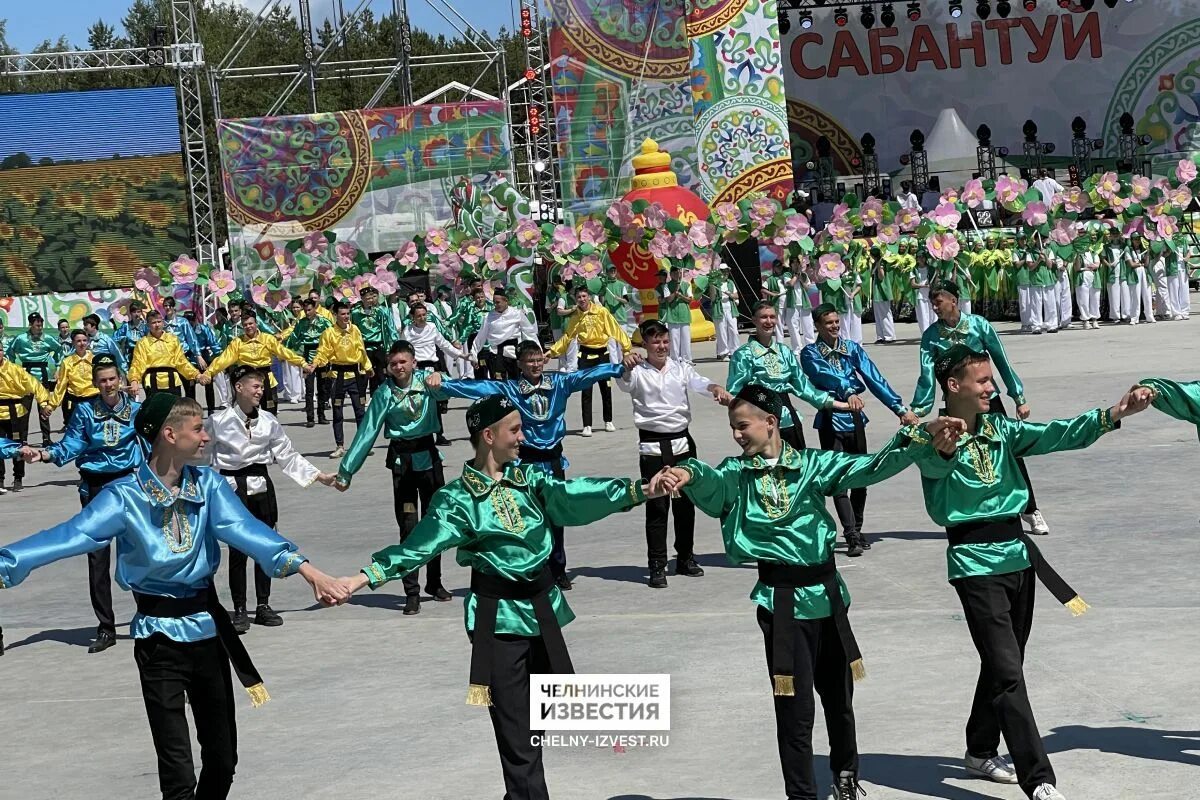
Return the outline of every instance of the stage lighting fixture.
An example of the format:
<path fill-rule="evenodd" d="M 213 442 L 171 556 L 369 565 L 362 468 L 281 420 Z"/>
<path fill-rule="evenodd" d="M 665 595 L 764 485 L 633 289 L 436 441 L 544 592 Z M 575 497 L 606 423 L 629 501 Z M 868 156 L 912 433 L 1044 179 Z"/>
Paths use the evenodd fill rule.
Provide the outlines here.
<path fill-rule="evenodd" d="M 533 168 L 536 173 L 540 173 L 544 171 L 546 167 L 545 161 L 539 160 L 533 164 Z"/>
<path fill-rule="evenodd" d="M 962 0 L 951 0 L 949 6 L 949 12 L 951 17 L 956 19 L 962 16 Z"/>
<path fill-rule="evenodd" d="M 921 8 L 919 2 L 909 2 L 907 9 L 907 16 L 910 21 L 915 22 L 919 21 L 921 17 Z"/>
<path fill-rule="evenodd" d="M 895 20 L 895 15 L 892 4 L 889 3 L 882 6 L 880 16 L 880 21 L 885 28 L 890 28 L 894 26 Z"/>
<path fill-rule="evenodd" d="M 1024 0 L 1023 6 L 1026 12 L 1030 12 L 1031 13 L 1035 11 L 1037 6 L 1037 0 Z"/>
<path fill-rule="evenodd" d="M 791 26 L 790 17 L 787 10 L 785 9 L 780 12 L 778 19 L 778 30 L 781 35 L 786 35 L 790 32 Z"/>
<path fill-rule="evenodd" d="M 835 24 L 839 27 L 845 27 L 848 22 L 848 16 L 845 8 L 838 6 L 835 11 Z"/>
<path fill-rule="evenodd" d="M 860 23 L 864 28 L 869 29 L 874 25 L 876 19 L 874 11 L 871 5 L 867 5 L 862 7 L 860 14 Z"/>
<path fill-rule="evenodd" d="M 1008 0 L 998 0 L 996 7 L 997 15 L 1001 18 L 1008 18 L 1011 12 L 1011 6 Z"/>
<path fill-rule="evenodd" d="M 986 20 L 990 15 L 991 9 L 989 0 L 981 0 L 977 3 L 976 10 L 977 16 L 982 20 Z"/>
<path fill-rule="evenodd" d="M 802 10 L 799 14 L 799 21 L 801 29 L 810 29 L 813 25 L 813 15 L 811 10 Z"/>

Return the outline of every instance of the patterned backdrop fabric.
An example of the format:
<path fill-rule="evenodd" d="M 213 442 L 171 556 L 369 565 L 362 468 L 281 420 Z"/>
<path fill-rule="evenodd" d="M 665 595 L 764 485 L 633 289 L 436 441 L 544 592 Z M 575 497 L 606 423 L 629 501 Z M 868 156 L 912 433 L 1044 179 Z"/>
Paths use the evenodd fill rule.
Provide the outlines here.
<path fill-rule="evenodd" d="M 476 180 L 510 172 L 510 149 L 504 103 L 497 101 L 377 109 L 217 122 L 223 186 L 227 202 L 231 255 L 235 268 L 252 271 L 264 266 L 255 246 L 265 241 L 285 241 L 318 231 L 335 231 L 339 241 L 351 242 L 367 252 L 393 251 L 404 241 L 436 224 L 444 224 L 452 218 L 448 192 L 460 177 Z"/>

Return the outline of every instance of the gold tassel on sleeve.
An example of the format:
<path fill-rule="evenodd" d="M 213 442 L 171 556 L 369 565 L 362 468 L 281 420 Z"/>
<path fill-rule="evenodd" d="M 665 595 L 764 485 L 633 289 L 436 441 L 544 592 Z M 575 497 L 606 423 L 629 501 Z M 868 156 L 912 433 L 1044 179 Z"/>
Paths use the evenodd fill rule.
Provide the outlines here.
<path fill-rule="evenodd" d="M 1077 617 L 1082 615 L 1091 607 L 1079 596 L 1077 595 L 1071 600 L 1063 605 L 1070 611 L 1072 615 Z"/>
<path fill-rule="evenodd" d="M 773 675 L 774 685 L 774 696 L 795 696 L 794 679 L 793 675 Z"/>
<path fill-rule="evenodd" d="M 466 705 L 479 706 L 493 706 L 490 689 L 490 685 L 470 684 L 466 700 Z"/>
<path fill-rule="evenodd" d="M 861 658 L 854 661 L 850 664 L 853 681 L 860 681 L 865 679 L 867 675 L 864 662 Z"/>
<path fill-rule="evenodd" d="M 268 702 L 271 698 L 263 683 L 259 683 L 245 688 L 250 697 L 252 702 L 252 706 L 256 708 L 261 706 Z"/>

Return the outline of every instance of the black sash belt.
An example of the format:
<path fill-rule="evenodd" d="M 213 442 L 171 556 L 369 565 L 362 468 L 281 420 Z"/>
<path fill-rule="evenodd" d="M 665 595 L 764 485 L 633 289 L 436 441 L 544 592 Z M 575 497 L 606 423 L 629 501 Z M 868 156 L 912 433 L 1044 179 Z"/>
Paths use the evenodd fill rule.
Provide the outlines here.
<path fill-rule="evenodd" d="M 834 424 L 834 413 L 848 413 L 852 416 L 854 439 L 855 445 L 858 453 L 867 453 L 864 416 L 861 411 L 835 412 L 831 410 L 822 410 L 820 418 L 820 427 L 830 438 L 836 431 Z"/>
<path fill-rule="evenodd" d="M 550 592 L 554 584 L 553 574 L 544 566 L 536 578 L 528 581 L 510 580 L 472 570 L 471 589 L 476 599 L 469 689 L 467 705 L 492 705 L 490 689 L 492 654 L 499 600 L 531 600 L 542 640 L 546 648 L 551 672 L 555 674 L 573 674 L 574 670 L 561 630 L 550 601 Z"/>
<path fill-rule="evenodd" d="M 219 469 L 222 476 L 235 477 L 236 493 L 243 503 L 249 505 L 251 496 L 257 498 L 262 495 L 250 495 L 248 491 L 248 476 L 264 478 L 266 486 L 265 497 L 262 510 L 272 520 L 278 520 L 278 507 L 273 483 L 265 464 L 258 463 L 235 469 Z"/>
<path fill-rule="evenodd" d="M 1082 615 L 1089 607 L 1083 600 L 1043 557 L 1038 547 L 1024 531 L 1017 517 L 966 523 L 946 528 L 949 545 L 1008 543 L 1015 540 L 1025 544 L 1029 560 L 1039 581 L 1047 588 L 1058 601 L 1066 606 L 1074 616 Z"/>
<path fill-rule="evenodd" d="M 171 598 L 133 592 L 138 612 L 144 616 L 164 618 L 178 618 L 204 612 L 208 612 L 214 621 L 218 638 L 238 679 L 247 690 L 255 707 L 262 705 L 270 699 L 261 677 L 239 637 L 226 610 L 221 605 L 214 585 L 210 582 L 205 592 L 185 598 Z"/>
<path fill-rule="evenodd" d="M 413 471 L 412 464 L 412 455 L 421 452 L 427 452 L 435 464 L 439 457 L 434 434 L 411 439 L 390 439 L 386 463 L 387 468 L 402 475 Z"/>
<path fill-rule="evenodd" d="M 41 375 L 40 380 L 44 382 L 51 379 L 47 361 L 32 361 L 22 362 L 22 367 L 27 371 L 31 373 L 37 373 Z"/>
<path fill-rule="evenodd" d="M 686 439 L 688 444 L 688 452 L 695 453 L 696 445 L 690 434 L 689 429 L 685 427 L 681 432 L 665 433 L 638 429 L 639 442 L 659 443 L 660 456 L 665 466 L 673 466 L 678 462 L 673 446 L 673 441 L 679 439 Z"/>
<path fill-rule="evenodd" d="M 861 680 L 866 674 L 861 654 L 850 626 L 847 611 L 837 579 L 835 561 L 831 558 L 826 562 L 816 565 L 797 565 L 772 562 L 758 562 L 759 581 L 773 589 L 773 605 L 772 636 L 773 662 L 771 666 L 776 695 L 794 695 L 795 634 L 794 611 L 794 592 L 799 587 L 823 586 L 830 603 L 831 616 L 846 655 L 854 680 Z"/>
<path fill-rule="evenodd" d="M 145 383 L 155 389 L 160 389 L 165 387 L 160 386 L 156 376 L 160 375 L 168 375 L 168 380 L 166 388 L 175 388 L 179 385 L 177 370 L 171 367 L 150 367 L 145 370 L 143 377 Z"/>
<path fill-rule="evenodd" d="M 5 409 L 8 413 L 8 420 L 14 421 L 22 417 L 27 413 L 28 409 L 25 402 L 27 398 L 0 398 L 0 408 Z"/>
<path fill-rule="evenodd" d="M 86 485 L 88 492 L 88 498 L 94 499 L 99 490 L 111 482 L 133 473 L 135 469 L 131 467 L 123 470 L 112 472 L 99 472 L 80 469 L 79 472 L 81 481 Z"/>

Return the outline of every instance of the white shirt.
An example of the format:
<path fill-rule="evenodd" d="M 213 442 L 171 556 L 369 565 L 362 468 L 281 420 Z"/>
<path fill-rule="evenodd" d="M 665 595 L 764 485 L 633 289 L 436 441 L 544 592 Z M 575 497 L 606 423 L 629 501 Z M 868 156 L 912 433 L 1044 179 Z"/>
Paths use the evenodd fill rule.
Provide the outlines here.
<path fill-rule="evenodd" d="M 691 418 L 689 390 L 706 393 L 712 381 L 698 374 L 692 365 L 669 358 L 661 371 L 647 362 L 638 365 L 616 380 L 617 387 L 632 397 L 635 426 L 640 429 L 657 433 L 670 433 L 682 431 L 689 426 Z M 650 455 L 661 455 L 660 445 L 656 442 L 639 442 L 639 453 Z M 677 455 L 687 451 L 688 443 L 686 437 L 671 440 L 672 452 Z"/>
<path fill-rule="evenodd" d="M 402 337 L 413 345 L 418 362 L 436 361 L 438 349 L 457 358 L 466 358 L 465 353 L 454 346 L 445 339 L 434 324 L 427 322 L 422 326 L 410 325 L 404 329 Z"/>
<path fill-rule="evenodd" d="M 902 192 L 897 195 L 897 198 L 902 208 L 916 210 L 920 211 L 920 202 L 916 195 L 910 191 L 906 193 Z"/>
<path fill-rule="evenodd" d="M 1064 191 L 1063 187 L 1051 177 L 1047 177 L 1034 181 L 1033 186 L 1040 194 L 1044 203 L 1049 205 L 1055 195 Z"/>
<path fill-rule="evenodd" d="M 435 300 L 425 303 L 429 317 L 437 320 L 443 322 L 447 321 L 452 315 L 452 309 L 449 303 L 443 300 Z"/>
<path fill-rule="evenodd" d="M 515 339 L 519 341 L 530 340 L 537 341 L 537 332 L 524 310 L 511 306 L 502 314 L 494 310 L 487 313 L 471 349 L 471 356 L 476 357 L 486 344 L 495 351 L 503 342 Z M 509 357 L 515 357 L 515 350 L 510 346 L 505 350 L 514 350 L 512 353 L 506 352 L 502 354 Z"/>
<path fill-rule="evenodd" d="M 210 465 L 215 469 L 240 469 L 251 465 L 278 463 L 288 477 L 305 487 L 314 482 L 320 471 L 295 449 L 275 416 L 259 408 L 256 419 L 249 420 L 235 402 L 231 407 L 215 412 L 206 419 L 205 428 L 211 440 Z M 254 495 L 266 492 L 266 479 L 256 476 L 246 476 L 247 494 Z M 236 490 L 236 479 L 232 476 L 224 476 L 230 486 Z"/>

